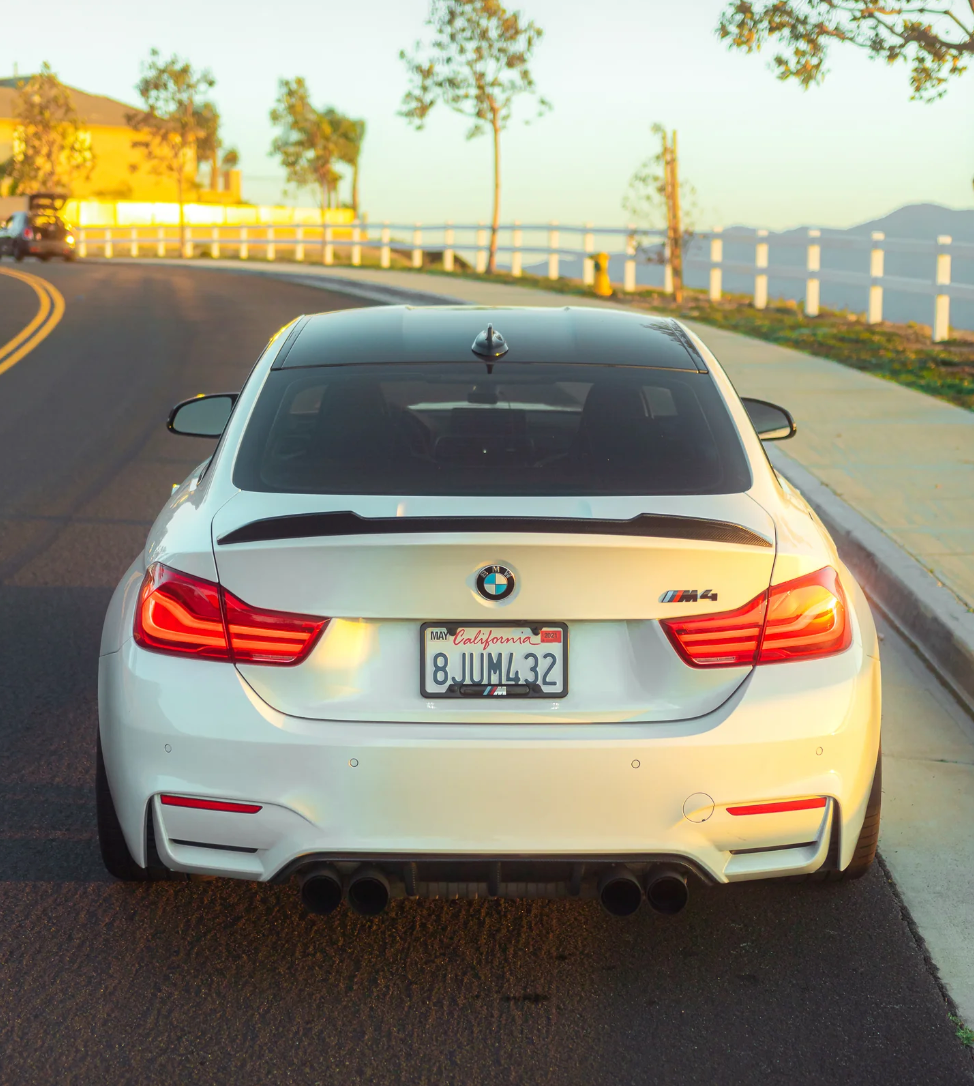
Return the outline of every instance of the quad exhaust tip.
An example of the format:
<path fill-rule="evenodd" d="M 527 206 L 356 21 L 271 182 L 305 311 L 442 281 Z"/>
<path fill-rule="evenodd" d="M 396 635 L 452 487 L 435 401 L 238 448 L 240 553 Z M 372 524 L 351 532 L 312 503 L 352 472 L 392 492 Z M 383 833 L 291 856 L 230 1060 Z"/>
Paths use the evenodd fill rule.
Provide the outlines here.
<path fill-rule="evenodd" d="M 686 873 L 674 868 L 663 868 L 651 872 L 646 879 L 645 891 L 648 902 L 655 911 L 667 915 L 676 915 L 686 907 L 689 897 Z"/>
<path fill-rule="evenodd" d="M 604 873 L 598 882 L 598 897 L 603 907 L 611 915 L 619 917 L 631 916 L 639 909 L 642 899 L 642 889 L 635 875 L 627 867 L 616 867 Z"/>
<path fill-rule="evenodd" d="M 303 904 L 308 911 L 317 915 L 328 915 L 341 905 L 343 898 L 343 889 L 341 876 L 337 869 L 329 864 L 315 864 L 299 874 L 300 895 Z"/>
<path fill-rule="evenodd" d="M 347 894 L 349 906 L 357 913 L 364 916 L 376 916 L 385 911 L 390 899 L 390 885 L 385 875 L 377 867 L 362 867 L 355 872 L 349 881 Z"/>

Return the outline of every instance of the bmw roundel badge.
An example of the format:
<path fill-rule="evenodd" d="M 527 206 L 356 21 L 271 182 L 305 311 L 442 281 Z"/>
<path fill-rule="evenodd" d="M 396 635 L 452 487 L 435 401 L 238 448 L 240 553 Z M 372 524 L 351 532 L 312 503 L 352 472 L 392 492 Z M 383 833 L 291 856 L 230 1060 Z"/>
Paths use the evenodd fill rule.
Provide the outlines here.
<path fill-rule="evenodd" d="M 497 601 L 506 599 L 513 593 L 515 586 L 515 578 L 513 572 L 505 566 L 499 565 L 490 565 L 482 568 L 477 575 L 476 584 L 477 590 L 481 596 L 488 600 Z"/>

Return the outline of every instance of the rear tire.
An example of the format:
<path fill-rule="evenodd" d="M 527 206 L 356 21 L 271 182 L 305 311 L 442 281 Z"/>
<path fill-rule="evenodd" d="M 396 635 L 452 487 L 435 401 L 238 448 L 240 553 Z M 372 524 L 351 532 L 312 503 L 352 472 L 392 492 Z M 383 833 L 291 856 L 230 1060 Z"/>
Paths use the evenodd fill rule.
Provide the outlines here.
<path fill-rule="evenodd" d="M 99 844 L 103 862 L 109 873 L 117 879 L 124 881 L 151 881 L 155 876 L 148 869 L 140 867 L 131 856 L 122 831 L 111 794 L 106 773 L 99 734 L 97 742 L 96 763 L 96 781 L 95 785 Z"/>
<path fill-rule="evenodd" d="M 24 247 L 15 243 L 13 253 L 15 261 L 20 262 L 24 261 L 25 254 Z"/>

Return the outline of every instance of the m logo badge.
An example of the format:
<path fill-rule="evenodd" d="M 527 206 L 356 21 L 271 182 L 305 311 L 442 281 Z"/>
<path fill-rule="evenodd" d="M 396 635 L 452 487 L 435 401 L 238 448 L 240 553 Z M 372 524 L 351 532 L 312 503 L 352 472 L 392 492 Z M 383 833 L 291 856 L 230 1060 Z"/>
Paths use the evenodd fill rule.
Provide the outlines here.
<path fill-rule="evenodd" d="M 710 589 L 698 590 L 682 589 L 684 590 L 669 590 L 660 595 L 659 602 L 664 603 L 693 603 L 704 600 L 717 601 L 718 595 Z"/>

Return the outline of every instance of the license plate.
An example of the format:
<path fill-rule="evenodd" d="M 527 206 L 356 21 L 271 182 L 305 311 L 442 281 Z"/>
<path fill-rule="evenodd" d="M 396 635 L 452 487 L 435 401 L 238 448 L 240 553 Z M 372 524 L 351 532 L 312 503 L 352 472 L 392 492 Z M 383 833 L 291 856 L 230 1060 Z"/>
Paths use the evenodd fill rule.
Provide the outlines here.
<path fill-rule="evenodd" d="M 566 625 L 557 623 L 531 625 L 503 624 L 485 625 L 429 622 L 421 626 L 421 692 L 424 697 L 528 697 L 558 698 L 567 695 L 567 670 L 568 630 Z"/>

